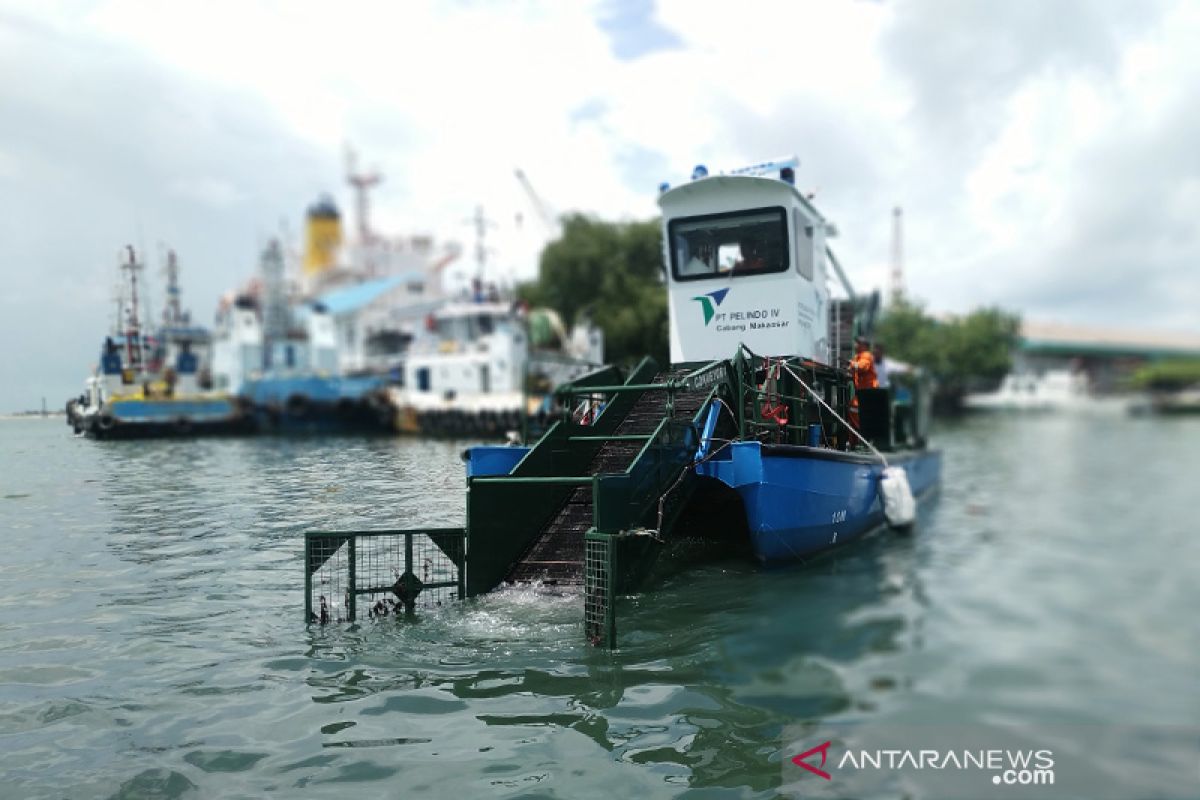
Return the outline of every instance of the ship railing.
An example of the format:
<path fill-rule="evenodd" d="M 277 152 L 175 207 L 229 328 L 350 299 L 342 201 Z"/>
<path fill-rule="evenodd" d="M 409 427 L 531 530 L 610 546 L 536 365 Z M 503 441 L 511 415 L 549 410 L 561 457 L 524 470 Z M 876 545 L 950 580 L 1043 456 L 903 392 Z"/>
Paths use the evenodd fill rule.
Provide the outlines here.
<path fill-rule="evenodd" d="M 664 382 L 635 382 L 606 384 L 593 381 L 585 383 L 578 381 L 559 387 L 556 393 L 565 412 L 571 415 L 569 421 L 590 424 L 595 422 L 614 398 L 624 395 L 638 395 L 651 391 L 661 391 L 666 393 L 665 414 L 672 417 L 676 395 L 683 393 L 688 393 L 708 388 L 730 380 L 729 363 L 725 360 L 713 360 L 683 375 Z M 589 439 L 573 437 L 576 441 L 602 441 L 619 440 L 621 436 L 588 434 Z"/>
<path fill-rule="evenodd" d="M 811 444 L 812 426 L 818 426 L 817 445 L 843 443 L 848 434 L 840 423 L 822 407 L 792 375 L 801 375 L 805 384 L 822 395 L 825 402 L 845 417 L 849 406 L 851 394 L 847 374 L 842 370 L 801 357 L 771 358 L 757 355 L 743 345 L 734 360 L 739 395 L 739 437 L 749 439 L 773 438 L 776 443 Z"/>
<path fill-rule="evenodd" d="M 727 377 L 727 362 L 723 360 L 714 360 L 678 378 L 656 383 L 632 383 L 611 384 L 574 382 L 562 385 L 555 391 L 559 396 L 567 398 L 627 393 L 642 393 L 648 391 L 688 392 L 711 386 Z"/>

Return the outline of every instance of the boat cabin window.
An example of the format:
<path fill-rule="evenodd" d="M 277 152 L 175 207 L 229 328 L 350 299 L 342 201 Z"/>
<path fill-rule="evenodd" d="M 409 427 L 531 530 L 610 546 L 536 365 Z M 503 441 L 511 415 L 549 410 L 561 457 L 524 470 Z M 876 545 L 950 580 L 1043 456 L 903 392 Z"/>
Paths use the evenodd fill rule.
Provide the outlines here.
<path fill-rule="evenodd" d="M 446 340 L 465 341 L 473 341 L 493 333 L 498 329 L 504 329 L 507 316 L 487 313 L 481 313 L 465 316 L 443 317 L 436 319 L 436 329 L 439 337 Z"/>
<path fill-rule="evenodd" d="M 811 281 L 814 276 L 814 255 L 813 246 L 814 228 L 810 225 L 806 225 L 799 209 L 793 209 L 793 228 L 796 233 L 796 260 L 798 272 L 804 277 Z"/>
<path fill-rule="evenodd" d="M 369 333 L 365 343 L 367 356 L 386 356 L 402 354 L 407 348 L 413 337 L 410 333 L 397 330 L 382 330 Z"/>
<path fill-rule="evenodd" d="M 681 281 L 782 272 L 789 269 L 789 245 L 785 211 L 781 206 L 674 219 L 669 222 L 668 234 L 671 244 L 672 271 L 676 279 Z"/>

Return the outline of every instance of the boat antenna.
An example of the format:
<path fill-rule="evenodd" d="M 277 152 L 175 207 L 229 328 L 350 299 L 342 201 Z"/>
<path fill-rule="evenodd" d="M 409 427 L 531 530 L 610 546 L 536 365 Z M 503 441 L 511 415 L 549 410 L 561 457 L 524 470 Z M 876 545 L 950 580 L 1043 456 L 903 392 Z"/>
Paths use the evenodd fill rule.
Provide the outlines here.
<path fill-rule="evenodd" d="M 494 227 L 494 223 L 486 217 L 483 206 L 477 204 L 475 214 L 467 221 L 474 225 L 475 235 L 475 252 L 477 268 L 476 280 L 482 288 L 485 275 L 488 249 L 486 245 L 486 232 L 489 227 Z"/>

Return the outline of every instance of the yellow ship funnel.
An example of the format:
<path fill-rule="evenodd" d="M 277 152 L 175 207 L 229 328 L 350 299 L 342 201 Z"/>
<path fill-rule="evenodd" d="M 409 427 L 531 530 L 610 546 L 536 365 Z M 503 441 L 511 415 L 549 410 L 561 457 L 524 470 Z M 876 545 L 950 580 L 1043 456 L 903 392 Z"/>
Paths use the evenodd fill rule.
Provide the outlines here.
<path fill-rule="evenodd" d="M 336 265 L 337 254 L 342 242 L 341 216 L 337 207 L 329 196 L 325 195 L 308 208 L 306 216 L 306 241 L 303 266 L 304 275 L 308 277 L 320 275 Z"/>

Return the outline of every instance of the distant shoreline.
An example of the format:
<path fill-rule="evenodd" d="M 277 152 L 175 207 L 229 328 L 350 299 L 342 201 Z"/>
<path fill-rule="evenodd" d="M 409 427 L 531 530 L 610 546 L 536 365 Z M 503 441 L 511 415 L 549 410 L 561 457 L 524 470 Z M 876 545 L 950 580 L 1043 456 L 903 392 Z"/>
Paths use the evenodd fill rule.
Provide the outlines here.
<path fill-rule="evenodd" d="M 28 419 L 33 418 L 38 419 L 42 418 L 49 419 L 60 418 L 65 417 L 65 411 L 59 410 L 54 411 L 48 411 L 45 415 L 40 411 L 11 412 L 7 413 L 0 413 L 0 420 L 9 420 Z"/>

